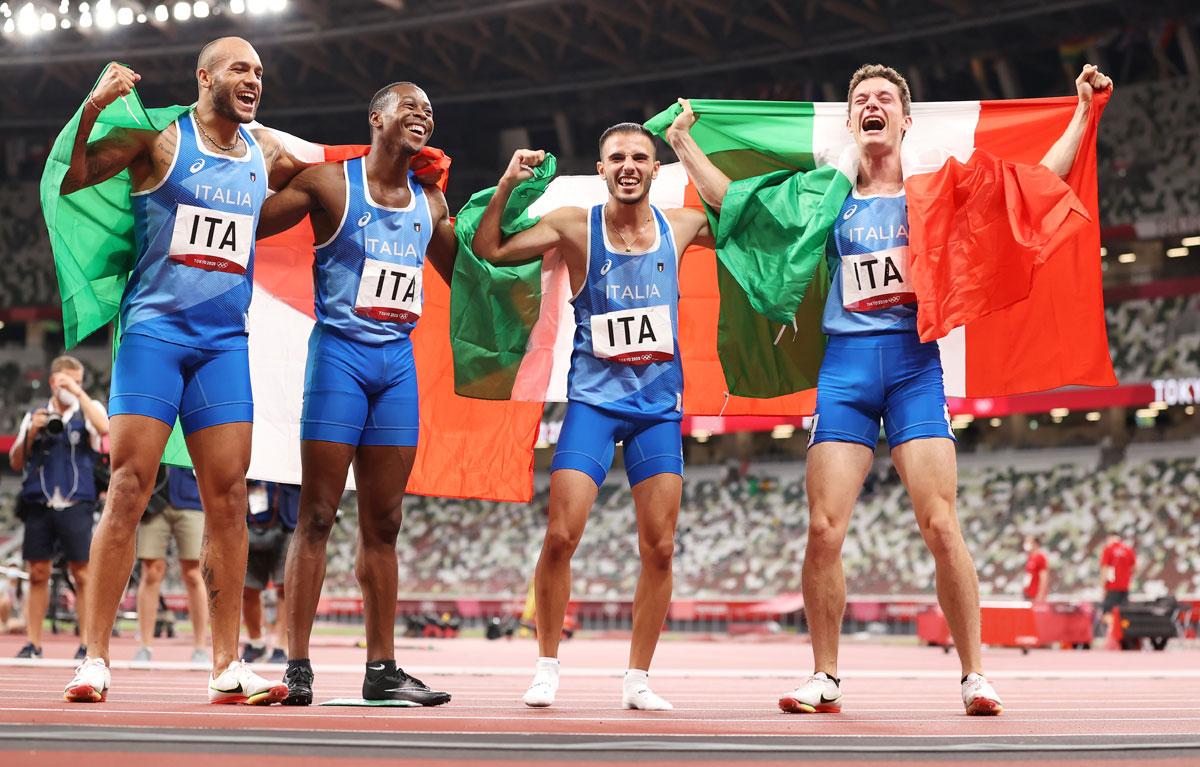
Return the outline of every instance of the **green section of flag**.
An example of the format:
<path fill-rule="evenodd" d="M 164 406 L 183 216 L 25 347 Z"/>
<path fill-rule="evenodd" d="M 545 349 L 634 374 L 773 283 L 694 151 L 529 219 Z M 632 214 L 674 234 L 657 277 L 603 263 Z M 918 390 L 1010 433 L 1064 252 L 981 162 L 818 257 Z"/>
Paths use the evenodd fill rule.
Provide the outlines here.
<path fill-rule="evenodd" d="M 718 352 L 731 394 L 753 397 L 779 396 L 814 387 L 825 347 L 820 320 L 830 281 L 824 256 L 827 238 L 852 184 L 834 165 L 816 166 L 813 143 L 814 107 L 812 103 L 694 100 L 690 103 L 698 118 L 690 134 L 713 163 L 732 179 L 718 216 L 709 215 L 715 234 L 721 304 L 718 332 Z M 646 128 L 665 138 L 665 131 L 682 110 L 678 103 L 646 122 Z"/>
<path fill-rule="evenodd" d="M 131 182 L 127 169 L 105 182 L 62 196 L 61 185 L 70 165 L 72 150 L 85 107 L 81 105 L 53 143 L 40 183 L 40 197 L 53 253 L 62 304 L 65 343 L 68 349 L 117 318 L 123 293 L 136 258 L 133 211 L 130 198 Z M 145 109 L 136 90 L 102 110 L 88 139 L 95 142 L 116 130 L 162 130 L 190 108 L 185 106 Z M 162 462 L 187 467 L 192 466 L 177 422 Z M 114 357 L 119 339 L 119 332 L 114 343 Z"/>
<path fill-rule="evenodd" d="M 458 249 L 451 290 L 450 330 L 454 361 L 455 391 L 461 395 L 484 399 L 508 399 L 527 346 L 531 330 L 540 315 L 541 293 L 541 258 L 519 265 L 493 265 L 474 255 L 471 244 L 485 210 L 495 191 L 493 187 L 474 194 L 459 212 L 455 220 Z M 534 170 L 534 176 L 515 188 L 502 214 L 501 229 L 506 237 L 534 226 L 539 219 L 529 214 L 528 209 L 545 191 L 556 173 L 557 163 L 553 155 L 547 154 L 545 161 Z"/>

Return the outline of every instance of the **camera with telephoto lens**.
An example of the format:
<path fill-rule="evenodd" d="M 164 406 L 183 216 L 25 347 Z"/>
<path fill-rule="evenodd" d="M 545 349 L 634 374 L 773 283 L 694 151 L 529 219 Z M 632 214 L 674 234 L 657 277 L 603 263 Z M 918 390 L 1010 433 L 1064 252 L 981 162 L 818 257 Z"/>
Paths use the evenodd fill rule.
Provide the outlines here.
<path fill-rule="evenodd" d="M 47 434 L 54 436 L 62 434 L 65 428 L 64 422 L 61 415 L 56 413 L 50 413 L 44 428 Z"/>

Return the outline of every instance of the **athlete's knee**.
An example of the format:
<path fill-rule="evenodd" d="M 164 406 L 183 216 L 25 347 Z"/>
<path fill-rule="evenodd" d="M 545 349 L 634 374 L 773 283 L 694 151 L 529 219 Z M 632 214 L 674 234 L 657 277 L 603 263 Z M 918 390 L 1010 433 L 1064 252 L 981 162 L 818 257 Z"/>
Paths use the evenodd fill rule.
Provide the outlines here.
<path fill-rule="evenodd" d="M 371 514 L 368 516 L 362 515 L 360 510 L 360 530 L 365 543 L 382 543 L 393 545 L 397 539 L 403 520 L 403 513 L 402 504 L 398 502 L 388 508 Z"/>
<path fill-rule="evenodd" d="M 234 472 L 223 473 L 219 476 L 206 478 L 202 485 L 205 489 L 204 496 L 205 512 L 209 517 L 218 516 L 223 519 L 235 516 L 240 519 L 245 516 L 247 505 L 247 492 L 245 475 Z"/>
<path fill-rule="evenodd" d="M 672 563 L 675 547 L 673 536 L 662 536 L 652 540 L 642 541 L 639 548 L 643 566 L 661 570 L 669 569 Z"/>
<path fill-rule="evenodd" d="M 108 502 L 104 512 L 124 526 L 140 521 L 154 487 L 157 474 L 157 465 L 152 470 L 126 463 L 113 469 L 108 489 Z"/>
<path fill-rule="evenodd" d="M 564 525 L 551 525 L 547 528 L 543 548 L 543 555 L 556 559 L 569 559 L 574 553 L 581 539 L 581 533 L 570 529 Z"/>
<path fill-rule="evenodd" d="M 52 570 L 51 562 L 47 561 L 34 561 L 28 563 L 28 570 L 29 580 L 32 585 L 41 585 L 50 581 Z"/>
<path fill-rule="evenodd" d="M 295 533 L 296 538 L 306 544 L 318 544 L 323 546 L 330 536 L 335 523 L 338 508 L 336 503 L 313 501 L 301 505 L 298 523 Z"/>
<path fill-rule="evenodd" d="M 836 556 L 840 555 L 846 531 L 844 525 L 839 524 L 830 517 L 822 514 L 813 514 L 810 519 L 808 531 L 807 552 L 808 556 Z"/>
<path fill-rule="evenodd" d="M 921 530 L 925 541 L 932 554 L 936 557 L 952 554 L 964 545 L 960 529 L 951 510 L 947 508 L 930 515 L 926 520 Z"/>

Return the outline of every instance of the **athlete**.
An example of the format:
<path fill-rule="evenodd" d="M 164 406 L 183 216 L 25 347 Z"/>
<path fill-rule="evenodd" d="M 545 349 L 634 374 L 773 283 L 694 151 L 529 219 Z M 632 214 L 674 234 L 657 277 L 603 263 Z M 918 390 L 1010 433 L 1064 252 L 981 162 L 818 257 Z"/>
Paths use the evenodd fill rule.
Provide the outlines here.
<path fill-rule="evenodd" d="M 523 699 L 526 705 L 543 708 L 554 703 L 559 677 L 558 647 L 571 585 L 570 562 L 599 489 L 610 467 L 616 443 L 623 442 L 625 468 L 635 502 L 641 569 L 634 600 L 633 635 L 621 704 L 627 709 L 670 710 L 672 704 L 650 691 L 648 671 L 671 598 L 674 534 L 680 504 L 683 460 L 681 434 L 683 380 L 678 343 L 678 261 L 685 247 L 696 240 L 712 241 L 705 214 L 691 209 L 659 210 L 647 198 L 659 166 L 651 133 L 635 123 L 621 123 L 606 130 L 600 140 L 600 159 L 596 167 L 608 186 L 608 200 L 589 209 L 566 207 L 550 212 L 530 229 L 503 239 L 499 217 L 515 186 L 544 161 L 544 151 L 519 150 L 513 155 L 483 216 L 472 246 L 479 256 L 497 264 L 522 262 L 556 248 L 567 264 L 577 321 L 568 387 L 568 404 L 552 467 L 548 525 L 534 580 L 539 657 L 533 681 Z"/>
<path fill-rule="evenodd" d="M 841 550 L 853 507 L 872 462 L 882 420 L 892 458 L 911 498 L 923 538 L 935 559 L 937 592 L 962 664 L 962 697 L 968 715 L 1000 714 L 1003 702 L 982 674 L 977 574 L 956 519 L 956 443 L 950 428 L 937 343 L 920 343 L 916 329 L 916 298 L 908 284 L 908 221 L 901 166 L 901 141 L 912 124 L 909 89 L 903 77 L 891 68 L 871 64 L 854 73 L 848 89 L 848 127 L 860 154 L 856 185 L 846 199 L 826 246 L 832 281 L 822 319 L 828 342 L 819 378 L 816 412 L 806 467 L 810 517 L 802 584 L 814 658 L 814 675 L 778 700 L 782 710 L 794 713 L 837 712 L 842 708 L 836 658 L 846 595 Z M 719 210 L 731 181 L 705 157 L 688 132 L 697 118 L 683 99 L 683 111 L 668 130 L 668 138 L 706 203 Z M 1064 179 L 1071 168 L 1087 122 L 1093 94 L 1111 87 L 1110 79 L 1088 64 L 1076 80 L 1078 103 L 1072 121 L 1040 163 Z M 870 279 L 871 268 L 878 264 L 883 279 Z"/>
<path fill-rule="evenodd" d="M 359 509 L 358 550 L 355 569 L 364 597 L 368 657 L 362 698 L 431 706 L 449 702 L 450 694 L 433 690 L 395 665 L 394 642 L 398 566 L 395 548 L 402 519 L 403 496 L 416 453 L 419 423 L 417 378 L 410 335 L 423 310 L 422 272 L 426 256 L 449 285 L 457 246 L 444 195 L 438 188 L 421 186 L 411 168 L 434 130 L 433 111 L 426 93 L 414 84 L 402 81 L 381 89 L 370 102 L 371 151 L 365 157 L 308 168 L 265 204 L 259 234 L 265 236 L 288 228 L 310 214 L 316 240 L 314 278 L 316 324 L 310 336 L 301 427 L 302 483 L 298 524 L 288 554 L 284 579 L 288 586 L 288 705 L 310 705 L 314 675 L 309 658 L 309 640 L 326 569 L 326 547 L 351 465 L 355 471 Z"/>
<path fill-rule="evenodd" d="M 163 130 L 117 130 L 90 144 L 87 139 L 101 110 L 130 93 L 141 75 L 112 62 L 87 98 L 61 193 L 66 194 L 101 182 L 128 169 L 138 254 L 120 306 L 121 342 L 114 361 L 110 399 L 112 475 L 106 505 L 92 541 L 87 618 L 83 632 L 88 654 L 64 692 L 68 702 L 103 702 L 110 684 L 109 637 L 134 562 L 135 531 L 155 484 L 157 468 L 174 423 L 180 421 L 195 468 L 206 518 L 201 565 L 210 603 L 214 669 L 209 685 L 210 702 L 265 704 L 282 700 L 287 688 L 261 678 L 237 660 L 240 601 L 247 551 L 245 475 L 250 458 L 252 407 L 245 325 L 252 289 L 255 226 L 269 184 L 281 186 L 302 167 L 269 133 L 244 127 L 254 120 L 262 93 L 262 65 L 252 45 L 239 38 L 222 38 L 203 47 L 196 69 L 199 92 L 196 105 Z"/>

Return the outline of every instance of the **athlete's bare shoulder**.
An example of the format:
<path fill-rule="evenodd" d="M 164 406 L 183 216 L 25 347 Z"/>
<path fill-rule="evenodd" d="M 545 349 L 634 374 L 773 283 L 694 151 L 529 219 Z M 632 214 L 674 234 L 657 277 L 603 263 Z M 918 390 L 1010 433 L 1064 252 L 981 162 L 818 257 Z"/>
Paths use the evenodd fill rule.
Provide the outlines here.
<path fill-rule="evenodd" d="M 713 236 L 710 230 L 709 220 L 707 215 L 704 211 L 693 208 L 670 208 L 662 211 L 670 224 L 677 241 L 677 246 L 681 253 L 691 244 L 697 244 L 711 247 L 713 243 Z"/>

